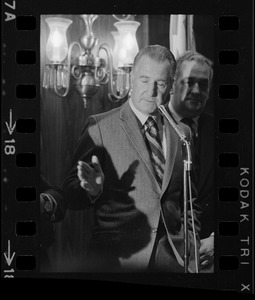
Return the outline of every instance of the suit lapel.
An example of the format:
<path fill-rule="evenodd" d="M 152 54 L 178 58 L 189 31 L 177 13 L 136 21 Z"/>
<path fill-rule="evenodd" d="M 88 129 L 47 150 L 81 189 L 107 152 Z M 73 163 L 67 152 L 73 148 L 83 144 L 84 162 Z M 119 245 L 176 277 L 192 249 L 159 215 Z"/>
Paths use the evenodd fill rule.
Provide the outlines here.
<path fill-rule="evenodd" d="M 146 167 L 146 169 L 149 175 L 156 184 L 159 189 L 159 187 L 154 172 L 149 153 L 141 131 L 139 122 L 131 109 L 128 100 L 123 106 L 120 111 L 121 126 L 127 135 L 133 147 L 141 158 L 144 163 Z"/>
<path fill-rule="evenodd" d="M 146 169 L 152 178 L 153 182 L 155 182 L 159 191 L 160 189 L 155 176 L 153 166 L 151 162 L 150 156 L 140 128 L 139 127 L 138 121 L 135 115 L 132 111 L 127 101 L 123 106 L 120 111 L 121 126 L 126 133 L 131 143 L 146 166 Z M 164 119 L 165 128 L 166 136 L 167 148 L 165 169 L 164 174 L 162 186 L 161 194 L 162 196 L 169 184 L 173 169 L 178 146 L 178 141 L 179 137 L 175 133 L 165 117 Z"/>

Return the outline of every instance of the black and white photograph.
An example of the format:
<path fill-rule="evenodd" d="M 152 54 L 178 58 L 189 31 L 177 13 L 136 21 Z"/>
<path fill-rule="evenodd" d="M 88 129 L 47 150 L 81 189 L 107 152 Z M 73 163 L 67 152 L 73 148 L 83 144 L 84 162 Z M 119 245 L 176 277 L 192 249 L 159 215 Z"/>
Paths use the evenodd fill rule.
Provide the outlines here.
<path fill-rule="evenodd" d="M 221 291 L 249 294 L 254 293 L 254 231 L 253 226 L 254 132 L 251 126 L 254 122 L 254 68 L 254 39 L 252 32 L 254 0 L 247 0 L 246 6 L 240 1 L 187 0 L 129 1 L 57 1 L 7 0 L 1 4 L 2 71 L 1 75 L 2 89 L 2 201 L 1 210 L 2 278 L 72 279 L 84 282 L 118 283 L 192 290 Z"/>
<path fill-rule="evenodd" d="M 95 272 L 213 272 L 214 262 L 214 182 L 213 178 L 214 144 L 213 99 L 211 89 L 213 82 L 213 17 L 190 15 L 51 15 L 41 17 L 41 163 L 42 187 L 40 199 L 42 203 L 42 226 L 46 226 L 42 239 L 43 268 L 54 271 Z"/>

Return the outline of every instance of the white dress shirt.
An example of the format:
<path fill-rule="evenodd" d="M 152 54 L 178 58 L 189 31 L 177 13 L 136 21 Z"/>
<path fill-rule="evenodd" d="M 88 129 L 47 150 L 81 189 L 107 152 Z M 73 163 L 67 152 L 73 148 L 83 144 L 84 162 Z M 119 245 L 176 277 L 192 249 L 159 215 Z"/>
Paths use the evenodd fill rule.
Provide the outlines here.
<path fill-rule="evenodd" d="M 161 122 L 162 118 L 161 117 L 153 116 L 152 114 L 152 116 L 156 122 L 158 127 L 161 140 L 163 151 L 165 157 L 166 159 L 166 142 L 165 125 Z M 143 127 L 149 116 L 139 111 L 134 105 L 130 97 L 129 101 L 129 104 L 131 108 L 131 109 L 135 114 L 137 118 L 138 118 L 142 125 Z"/>

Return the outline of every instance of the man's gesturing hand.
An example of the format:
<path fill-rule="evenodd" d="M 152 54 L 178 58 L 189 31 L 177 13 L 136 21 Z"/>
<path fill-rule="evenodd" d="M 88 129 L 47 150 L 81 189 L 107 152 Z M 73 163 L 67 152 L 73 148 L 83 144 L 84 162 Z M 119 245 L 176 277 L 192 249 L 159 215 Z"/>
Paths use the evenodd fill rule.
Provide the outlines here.
<path fill-rule="evenodd" d="M 78 165 L 77 166 L 78 171 L 77 175 L 80 180 L 80 184 L 82 188 L 86 190 L 91 196 L 97 196 L 101 190 L 104 182 L 104 175 L 103 173 L 98 159 L 97 156 L 92 156 L 92 160 L 93 167 L 91 167 L 86 163 L 82 161 L 78 161 Z"/>

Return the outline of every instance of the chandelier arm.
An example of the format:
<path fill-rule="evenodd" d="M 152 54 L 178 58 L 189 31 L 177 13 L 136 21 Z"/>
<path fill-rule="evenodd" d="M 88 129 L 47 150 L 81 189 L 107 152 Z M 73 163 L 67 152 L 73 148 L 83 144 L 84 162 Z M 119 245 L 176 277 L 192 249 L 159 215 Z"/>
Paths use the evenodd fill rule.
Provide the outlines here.
<path fill-rule="evenodd" d="M 104 43 L 99 47 L 97 55 L 99 56 L 100 49 L 101 50 L 105 50 L 108 60 L 109 77 L 108 84 L 109 88 L 108 97 L 111 102 L 116 103 L 123 99 L 128 95 L 129 91 L 128 89 L 123 96 L 120 96 L 115 93 L 113 87 L 113 64 L 112 53 L 111 49 L 107 43 Z"/>
<path fill-rule="evenodd" d="M 119 96 L 112 92 L 113 93 L 108 92 L 108 99 L 111 100 L 109 101 L 113 103 L 117 103 L 121 100 L 122 100 L 128 95 L 128 91 L 126 92 L 125 92 L 124 96 Z"/>
<path fill-rule="evenodd" d="M 62 94 L 58 91 L 56 83 L 54 83 L 54 90 L 57 95 L 61 97 L 66 97 L 67 93 L 68 94 L 70 87 L 71 68 L 71 59 L 72 51 L 74 46 L 78 46 L 80 54 L 82 53 L 82 49 L 81 45 L 77 42 L 72 42 L 69 47 L 68 51 L 67 62 L 67 86 L 65 92 Z"/>
<path fill-rule="evenodd" d="M 113 67 L 112 58 L 112 52 L 108 44 L 106 43 L 102 43 L 104 44 L 101 44 L 99 48 L 97 53 L 97 57 L 99 57 L 99 53 L 101 50 L 105 50 L 106 54 L 107 54 L 108 64 L 107 66 L 109 71 L 109 77 L 108 75 L 111 84 L 112 86 L 112 77 L 113 79 L 112 70 L 112 65 Z M 101 81 L 99 77 L 98 77 L 96 72 L 95 73 L 95 78 L 100 81 Z M 104 82 L 106 83 L 109 81 L 107 80 Z M 96 70 L 97 71 L 98 67 L 96 67 Z"/>

